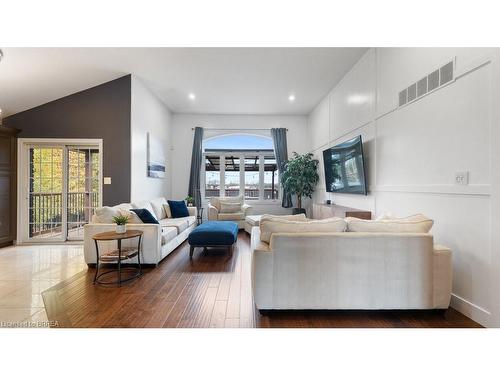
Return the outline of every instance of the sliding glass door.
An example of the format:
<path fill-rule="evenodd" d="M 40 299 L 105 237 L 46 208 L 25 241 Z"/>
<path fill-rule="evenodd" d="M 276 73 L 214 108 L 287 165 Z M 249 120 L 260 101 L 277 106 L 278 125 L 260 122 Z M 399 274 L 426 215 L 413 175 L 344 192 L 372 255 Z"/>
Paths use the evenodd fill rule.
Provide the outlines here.
<path fill-rule="evenodd" d="M 22 217 L 24 233 L 23 240 L 37 242 L 54 242 L 83 239 L 83 226 L 90 221 L 95 209 L 101 205 L 101 170 L 100 149 L 99 145 L 81 145 L 75 146 L 64 144 L 30 144 L 25 146 L 27 153 L 27 170 L 26 209 Z"/>

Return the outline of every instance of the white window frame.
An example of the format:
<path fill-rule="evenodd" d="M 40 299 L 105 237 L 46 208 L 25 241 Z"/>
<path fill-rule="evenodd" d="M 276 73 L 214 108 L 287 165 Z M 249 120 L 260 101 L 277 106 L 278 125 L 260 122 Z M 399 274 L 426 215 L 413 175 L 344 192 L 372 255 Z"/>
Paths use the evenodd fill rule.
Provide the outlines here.
<path fill-rule="evenodd" d="M 271 156 L 275 158 L 275 151 L 260 151 L 250 150 L 246 152 L 238 150 L 234 152 L 228 151 L 215 151 L 203 152 L 203 159 L 201 175 L 202 179 L 202 187 L 201 191 L 202 201 L 206 201 L 211 198 L 205 196 L 206 182 L 206 156 L 220 156 L 220 190 L 219 197 L 225 197 L 225 160 L 226 156 L 231 156 L 238 157 L 240 161 L 240 186 L 239 193 L 244 195 L 245 179 L 245 158 L 259 156 L 259 195 L 258 199 L 250 199 L 247 201 L 254 203 L 262 203 L 273 204 L 281 202 L 280 198 L 270 199 L 264 199 L 264 190 L 265 184 L 264 180 L 265 172 L 265 156 Z M 281 197 L 282 192 L 278 177 L 278 183 L 277 183 L 279 192 L 278 197 Z"/>

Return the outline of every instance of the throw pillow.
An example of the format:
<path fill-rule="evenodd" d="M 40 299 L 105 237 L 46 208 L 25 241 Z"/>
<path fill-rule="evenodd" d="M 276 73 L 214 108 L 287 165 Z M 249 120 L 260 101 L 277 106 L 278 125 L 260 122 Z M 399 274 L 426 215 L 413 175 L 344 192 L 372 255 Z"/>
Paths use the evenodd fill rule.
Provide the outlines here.
<path fill-rule="evenodd" d="M 168 200 L 168 204 L 170 208 L 171 212 L 172 218 L 178 218 L 187 217 L 190 215 L 189 214 L 185 201 L 174 201 Z"/>
<path fill-rule="evenodd" d="M 114 216 L 118 216 L 119 214 L 120 209 L 115 207 L 103 206 L 104 207 L 96 208 L 95 213 L 95 217 L 94 222 L 99 223 L 113 223 L 113 218 Z"/>
<path fill-rule="evenodd" d="M 143 222 L 135 212 L 128 210 L 119 209 L 119 214 L 123 216 L 127 216 L 129 219 L 128 224 L 142 224 Z"/>
<path fill-rule="evenodd" d="M 171 212 L 170 207 L 167 202 L 167 204 L 164 204 L 163 207 L 164 210 L 166 214 L 167 219 L 168 218 L 172 218 L 172 216 Z"/>
<path fill-rule="evenodd" d="M 164 209 L 164 205 L 167 203 L 165 198 L 162 197 L 151 200 L 150 203 L 154 211 L 155 217 L 159 220 L 167 218 L 167 217 L 166 213 Z"/>
<path fill-rule="evenodd" d="M 221 201 L 220 204 L 221 210 L 220 208 L 220 213 L 236 213 L 241 212 L 241 205 L 240 203 L 236 203 L 224 202 Z"/>
<path fill-rule="evenodd" d="M 402 233 L 428 233 L 433 225 L 433 220 L 428 218 L 421 214 L 417 214 L 404 218 L 397 218 L 381 220 L 366 220 L 350 217 L 346 218 L 347 226 L 349 232 L 355 232 Z"/>
<path fill-rule="evenodd" d="M 277 219 L 292 221 L 307 221 L 306 215 L 303 213 L 299 214 L 293 215 L 277 215 L 265 214 L 261 215 L 260 221 L 264 220 Z"/>
<path fill-rule="evenodd" d="M 132 203 L 133 208 L 136 209 L 145 209 L 149 211 L 151 215 L 156 219 L 154 220 L 158 220 L 158 217 L 157 217 L 153 208 L 150 202 L 148 201 L 139 201 L 141 202 L 136 202 Z"/>
<path fill-rule="evenodd" d="M 137 215 L 143 223 L 152 224 L 159 224 L 159 223 L 149 210 L 145 209 L 133 209 L 129 210 L 131 211 L 137 214 Z"/>
<path fill-rule="evenodd" d="M 269 243 L 273 233 L 327 233 L 344 232 L 346 228 L 346 222 L 343 218 L 335 217 L 321 220 L 299 221 L 292 221 L 274 218 L 261 221 L 260 226 L 260 238 L 262 242 Z"/>

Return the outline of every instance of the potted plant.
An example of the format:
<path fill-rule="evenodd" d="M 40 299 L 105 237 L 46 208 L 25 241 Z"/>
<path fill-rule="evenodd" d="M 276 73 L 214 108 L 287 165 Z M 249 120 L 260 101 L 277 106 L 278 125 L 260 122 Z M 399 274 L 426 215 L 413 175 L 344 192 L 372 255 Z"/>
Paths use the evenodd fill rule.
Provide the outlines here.
<path fill-rule="evenodd" d="M 119 215 L 113 217 L 113 222 L 117 225 L 116 229 L 116 233 L 117 233 L 121 234 L 126 232 L 126 224 L 127 224 L 129 220 L 129 216 Z"/>
<path fill-rule="evenodd" d="M 319 162 L 317 159 L 313 159 L 313 154 L 311 153 L 300 155 L 295 152 L 293 154 L 293 158 L 286 163 L 284 171 L 281 177 L 281 183 L 285 192 L 297 196 L 297 208 L 293 208 L 293 214 L 305 213 L 306 212 L 304 208 L 302 208 L 302 198 L 307 197 L 311 198 L 317 184 L 319 180 L 319 176 L 317 171 Z"/>
<path fill-rule="evenodd" d="M 191 207 L 192 205 L 193 207 L 194 202 L 194 198 L 192 196 L 188 195 L 185 199 L 187 203 L 187 206 Z"/>

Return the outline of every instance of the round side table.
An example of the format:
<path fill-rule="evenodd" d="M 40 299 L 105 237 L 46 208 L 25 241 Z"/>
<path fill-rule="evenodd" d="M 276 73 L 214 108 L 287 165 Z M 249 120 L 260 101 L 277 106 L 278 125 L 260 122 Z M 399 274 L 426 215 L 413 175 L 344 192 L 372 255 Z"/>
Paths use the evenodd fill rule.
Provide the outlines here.
<path fill-rule="evenodd" d="M 128 281 L 136 278 L 142 275 L 142 269 L 140 260 L 141 242 L 143 234 L 143 231 L 137 230 L 128 230 L 124 233 L 117 233 L 112 231 L 100 233 L 93 236 L 96 250 L 96 271 L 94 279 L 94 284 L 116 284 L 121 287 L 122 282 Z M 117 241 L 118 248 L 104 254 L 100 255 L 98 243 L 100 241 Z M 138 238 L 137 248 L 132 248 L 122 249 L 122 240 L 133 238 Z M 117 272 L 117 280 L 110 282 L 99 281 L 102 276 L 113 272 Z M 101 264 L 117 264 L 118 269 L 113 269 L 99 274 L 99 268 Z M 122 261 L 128 259 L 134 258 L 137 257 L 137 267 L 129 266 L 131 265 L 122 266 Z M 131 269 L 138 270 L 134 274 L 122 280 L 122 269 Z"/>

